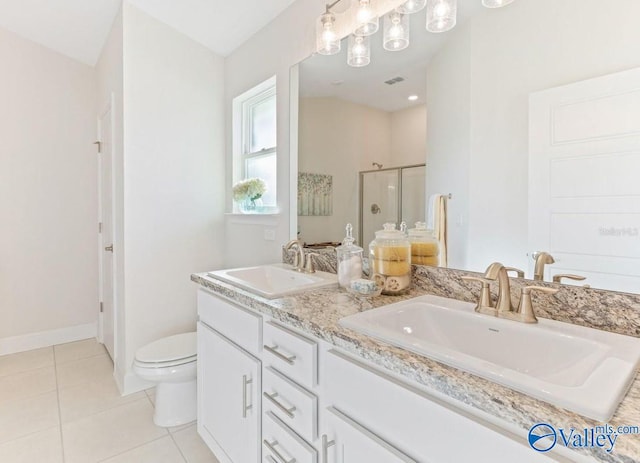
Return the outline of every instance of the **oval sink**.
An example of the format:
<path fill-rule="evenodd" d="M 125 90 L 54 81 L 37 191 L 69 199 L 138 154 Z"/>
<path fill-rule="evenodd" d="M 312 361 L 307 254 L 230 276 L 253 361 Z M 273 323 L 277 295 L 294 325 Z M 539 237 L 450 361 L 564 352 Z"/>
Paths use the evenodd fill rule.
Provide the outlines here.
<path fill-rule="evenodd" d="M 341 325 L 391 344 L 426 356 L 591 418 L 604 421 L 611 418 L 635 376 L 640 357 L 640 339 L 541 318 L 538 324 L 530 325 L 476 313 L 474 304 L 435 296 L 424 296 L 374 309 L 340 319 Z"/>
<path fill-rule="evenodd" d="M 294 271 L 291 266 L 286 264 L 271 264 L 266 265 L 242 268 L 230 269 L 208 272 L 209 276 L 240 287 L 260 296 L 271 299 L 281 297 L 303 291 L 328 287 L 338 287 L 337 276 L 330 273 L 317 271 L 311 274 Z"/>

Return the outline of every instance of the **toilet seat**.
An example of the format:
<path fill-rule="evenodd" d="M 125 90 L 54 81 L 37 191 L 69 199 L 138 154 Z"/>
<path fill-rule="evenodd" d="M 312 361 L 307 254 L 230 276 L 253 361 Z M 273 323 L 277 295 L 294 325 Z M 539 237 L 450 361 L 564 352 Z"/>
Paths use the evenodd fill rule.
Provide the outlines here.
<path fill-rule="evenodd" d="M 135 361 L 140 367 L 147 368 L 157 368 L 175 366 L 181 365 L 195 361 L 197 357 L 197 338 L 195 332 L 189 332 L 160 339 L 141 348 L 136 352 Z"/>
<path fill-rule="evenodd" d="M 163 368 L 174 367 L 178 366 L 183 365 L 197 361 L 197 356 L 193 355 L 195 356 L 188 357 L 184 359 L 180 359 L 172 361 L 162 362 L 143 362 L 137 359 L 134 360 L 134 364 L 141 368 Z"/>

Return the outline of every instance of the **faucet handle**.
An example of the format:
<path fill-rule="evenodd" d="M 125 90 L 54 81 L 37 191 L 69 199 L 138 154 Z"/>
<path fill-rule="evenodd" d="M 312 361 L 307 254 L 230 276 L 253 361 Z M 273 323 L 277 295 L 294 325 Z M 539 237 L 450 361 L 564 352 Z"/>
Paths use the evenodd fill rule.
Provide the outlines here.
<path fill-rule="evenodd" d="M 562 279 L 566 278 L 567 279 L 578 281 L 582 281 L 586 279 L 586 277 L 572 274 L 557 274 L 553 276 L 553 282 L 558 283 L 562 283 Z"/>
<path fill-rule="evenodd" d="M 476 312 L 482 313 L 490 315 L 496 315 L 496 309 L 492 305 L 491 297 L 490 292 L 490 280 L 484 278 L 467 276 L 462 276 L 461 278 L 466 281 L 476 282 L 480 282 L 482 286 L 478 303 L 475 309 Z"/>
<path fill-rule="evenodd" d="M 517 277 L 520 278 L 524 278 L 525 276 L 525 272 L 522 270 L 517 268 L 511 267 L 505 267 L 505 270 L 508 272 L 512 272 L 516 273 Z"/>
<path fill-rule="evenodd" d="M 538 321 L 534 311 L 531 295 L 531 291 L 539 291 L 548 294 L 556 294 L 560 289 L 537 286 L 528 286 L 522 288 L 521 297 L 515 316 L 517 316 L 518 320 L 525 323 L 537 323 Z"/>
<path fill-rule="evenodd" d="M 315 258 L 319 256 L 319 254 L 315 253 L 307 253 L 306 256 L 304 268 L 304 272 L 307 273 L 314 273 L 316 272 L 315 267 Z"/>

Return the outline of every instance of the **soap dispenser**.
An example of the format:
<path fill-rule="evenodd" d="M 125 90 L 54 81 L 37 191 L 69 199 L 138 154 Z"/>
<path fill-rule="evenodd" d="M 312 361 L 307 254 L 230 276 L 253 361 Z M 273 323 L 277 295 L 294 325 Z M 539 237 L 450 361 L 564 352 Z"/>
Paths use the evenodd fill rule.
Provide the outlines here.
<path fill-rule="evenodd" d="M 362 278 L 363 248 L 354 244 L 353 231 L 353 226 L 349 223 L 346 227 L 346 236 L 343 241 L 341 246 L 336 248 L 338 268 L 338 281 L 340 286 L 344 288 L 349 288 L 352 281 Z"/>

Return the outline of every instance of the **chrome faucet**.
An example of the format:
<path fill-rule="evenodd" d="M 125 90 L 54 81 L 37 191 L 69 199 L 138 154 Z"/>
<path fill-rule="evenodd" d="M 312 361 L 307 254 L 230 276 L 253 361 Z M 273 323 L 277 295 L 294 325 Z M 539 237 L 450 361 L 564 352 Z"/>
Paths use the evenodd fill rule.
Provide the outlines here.
<path fill-rule="evenodd" d="M 495 263 L 490 264 L 486 271 L 484 277 L 489 280 L 498 280 L 498 297 L 495 308 L 499 317 L 503 316 L 507 313 L 515 311 L 512 304 L 510 286 L 510 282 L 507 270 L 501 263 Z"/>
<path fill-rule="evenodd" d="M 535 259 L 534 276 L 534 281 L 544 281 L 544 271 L 545 265 L 555 263 L 554 259 L 549 253 L 545 252 L 536 252 L 531 255 Z"/>
<path fill-rule="evenodd" d="M 296 271 L 303 272 L 305 271 L 305 256 L 303 248 L 303 244 L 298 240 L 290 240 L 285 246 L 284 248 L 287 252 L 295 246 L 296 248 L 296 254 L 294 258 L 293 266 Z"/>

